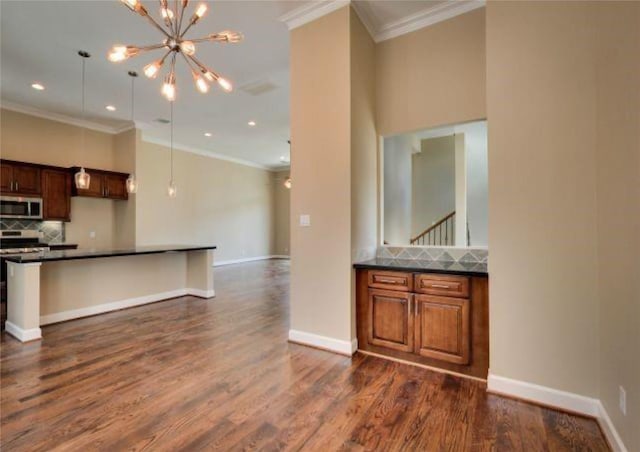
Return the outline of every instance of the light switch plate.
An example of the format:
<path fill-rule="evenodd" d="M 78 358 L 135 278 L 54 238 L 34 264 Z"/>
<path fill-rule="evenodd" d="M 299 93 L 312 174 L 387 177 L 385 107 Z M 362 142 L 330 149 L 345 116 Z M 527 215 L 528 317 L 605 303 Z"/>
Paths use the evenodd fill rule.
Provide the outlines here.
<path fill-rule="evenodd" d="M 302 214 L 299 219 L 299 223 L 301 227 L 309 227 L 311 224 L 311 219 L 309 214 Z"/>

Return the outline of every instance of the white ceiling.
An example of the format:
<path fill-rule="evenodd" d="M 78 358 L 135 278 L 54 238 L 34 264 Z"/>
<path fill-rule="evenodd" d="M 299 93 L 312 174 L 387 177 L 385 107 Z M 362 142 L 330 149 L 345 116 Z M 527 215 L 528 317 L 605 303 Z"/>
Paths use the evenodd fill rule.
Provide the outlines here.
<path fill-rule="evenodd" d="M 187 34 L 189 38 L 227 29 L 241 31 L 246 38 L 242 43 L 230 45 L 203 43 L 197 45 L 197 55 L 200 60 L 232 81 L 235 88 L 229 95 L 214 87 L 205 95 L 196 92 L 186 66 L 179 61 L 177 73 L 178 98 L 174 106 L 174 141 L 177 146 L 271 168 L 282 166 L 280 158 L 288 155 L 289 121 L 289 33 L 284 21 L 291 16 L 309 16 L 308 12 L 346 3 L 342 1 L 221 1 L 209 2 L 208 14 Z M 143 65 L 157 58 L 158 50 L 118 64 L 108 62 L 105 55 L 113 44 L 151 44 L 160 42 L 160 33 L 138 15 L 131 12 L 117 0 L 31 1 L 15 1 L 1 0 L 0 5 L 0 66 L 2 104 L 8 108 L 76 118 L 81 117 L 80 100 L 81 59 L 76 53 L 81 49 L 93 54 L 87 63 L 87 120 L 115 131 L 130 126 L 130 70 L 141 72 Z M 374 38 L 378 41 L 428 24 L 424 17 L 448 18 L 463 5 L 479 1 L 358 1 L 353 4 Z M 169 139 L 169 126 L 157 123 L 156 118 L 169 118 L 169 105 L 160 94 L 161 78 L 150 80 L 141 75 L 136 81 L 136 124 L 141 127 L 146 138 L 160 143 Z M 252 95 L 242 88 L 269 83 L 275 88 L 258 95 Z M 157 15 L 156 1 L 143 1 L 150 12 Z M 29 86 L 37 80 L 47 88 L 39 92 Z M 105 110 L 106 105 L 117 106 L 115 113 Z M 257 127 L 248 127 L 248 120 L 256 120 Z M 205 137 L 204 132 L 210 132 L 213 137 Z"/>

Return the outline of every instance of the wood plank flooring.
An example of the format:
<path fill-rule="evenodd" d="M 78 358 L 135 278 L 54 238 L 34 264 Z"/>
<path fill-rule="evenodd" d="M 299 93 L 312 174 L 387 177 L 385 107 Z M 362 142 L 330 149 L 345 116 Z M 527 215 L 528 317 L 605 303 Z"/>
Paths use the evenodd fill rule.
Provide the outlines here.
<path fill-rule="evenodd" d="M 357 353 L 353 359 L 287 342 L 289 262 L 275 260 L 216 268 L 216 299 L 208 300 L 186 297 L 46 327 L 43 342 L 21 344 L 5 334 L 1 340 L 1 401 L 0 446 L 3 451 L 98 450 L 264 450 L 515 451 L 598 451 L 609 450 L 595 421 L 488 394 L 484 384 Z"/>

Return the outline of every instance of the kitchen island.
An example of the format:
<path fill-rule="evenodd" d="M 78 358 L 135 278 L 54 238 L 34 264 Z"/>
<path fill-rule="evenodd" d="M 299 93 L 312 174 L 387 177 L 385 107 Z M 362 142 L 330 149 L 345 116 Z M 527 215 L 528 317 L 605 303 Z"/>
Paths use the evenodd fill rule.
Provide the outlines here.
<path fill-rule="evenodd" d="M 23 342 L 42 338 L 40 326 L 187 295 L 191 295 L 203 298 L 211 298 L 215 295 L 213 283 L 213 251 L 217 246 L 199 246 L 167 245 L 108 250 L 65 250 L 7 256 L 7 314 L 6 331 Z"/>

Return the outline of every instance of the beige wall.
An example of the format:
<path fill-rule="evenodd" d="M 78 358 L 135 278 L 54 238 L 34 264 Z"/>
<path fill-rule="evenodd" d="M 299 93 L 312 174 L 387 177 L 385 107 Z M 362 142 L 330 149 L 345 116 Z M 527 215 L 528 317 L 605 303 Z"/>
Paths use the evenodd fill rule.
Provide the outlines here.
<path fill-rule="evenodd" d="M 489 2 L 487 6 L 487 94 L 489 126 L 489 235 L 491 288 L 490 333 L 491 351 L 490 370 L 494 374 L 589 396 L 597 396 L 598 349 L 597 288 L 596 174 L 595 155 L 596 100 L 591 9 L 587 4 L 552 2 Z"/>
<path fill-rule="evenodd" d="M 114 246 L 121 248 L 129 248 L 135 246 L 135 227 L 137 196 L 132 194 L 126 202 L 118 202 L 114 203 Z M 138 129 L 133 129 L 113 136 L 114 158 L 115 164 L 122 172 L 134 173 L 136 166 L 136 148 L 140 139 L 141 133 Z"/>
<path fill-rule="evenodd" d="M 178 191 L 177 198 L 169 198 L 166 194 L 170 171 L 169 162 L 169 148 L 140 140 L 137 147 L 136 172 L 139 182 L 135 223 L 137 245 L 173 244 L 217 244 L 216 261 L 222 261 L 271 255 L 274 243 L 274 174 L 269 171 L 178 150 L 174 151 L 174 178 Z"/>
<path fill-rule="evenodd" d="M 352 339 L 351 298 L 351 176 L 350 47 L 350 9 L 346 7 L 291 31 L 290 38 L 291 122 L 292 156 L 291 167 L 294 186 L 291 193 L 291 329 L 347 341 Z M 311 227 L 299 227 L 298 222 L 299 214 L 310 214 Z"/>
<path fill-rule="evenodd" d="M 284 186 L 285 179 L 290 176 L 290 170 L 275 172 L 274 179 L 274 195 L 275 199 L 274 227 L 275 238 L 273 254 L 283 256 L 290 254 L 290 198 L 291 190 Z"/>
<path fill-rule="evenodd" d="M 640 189 L 640 24 L 640 2 L 603 2 L 596 5 L 597 29 L 597 142 L 596 158 L 597 170 L 597 201 L 600 341 L 599 367 L 599 397 L 630 452 L 640 450 L 640 336 Z M 618 388 L 621 384 L 627 391 L 627 416 L 623 416 L 618 407 Z"/>
<path fill-rule="evenodd" d="M 485 72 L 485 8 L 476 10 L 396 38 L 381 42 L 376 46 L 377 126 L 379 134 L 384 136 L 418 130 L 440 125 L 457 123 L 486 117 Z"/>
<path fill-rule="evenodd" d="M 0 113 L 0 154 L 1 158 L 66 167 L 77 165 L 110 170 L 121 170 L 120 162 L 116 160 L 112 135 L 87 129 L 85 139 L 86 147 L 82 150 L 82 129 L 76 126 L 2 109 Z M 75 243 L 84 248 L 107 248 L 115 245 L 115 224 L 118 220 L 115 210 L 116 201 L 111 200 L 73 197 L 71 204 L 71 223 L 66 223 L 66 242 Z M 88 236 L 91 230 L 96 233 L 95 239 Z"/>

